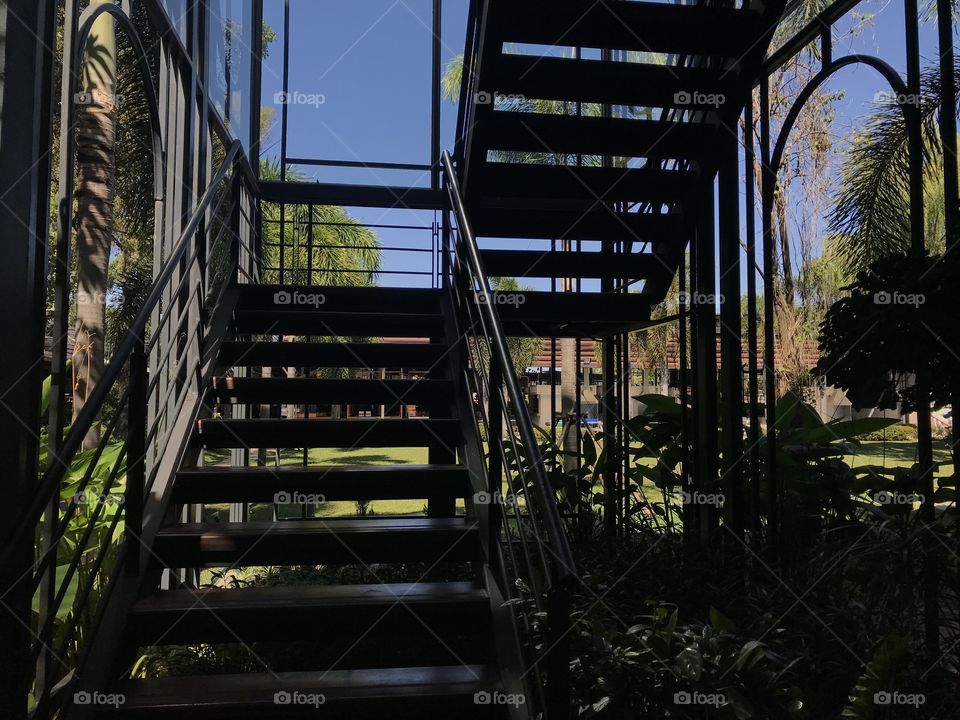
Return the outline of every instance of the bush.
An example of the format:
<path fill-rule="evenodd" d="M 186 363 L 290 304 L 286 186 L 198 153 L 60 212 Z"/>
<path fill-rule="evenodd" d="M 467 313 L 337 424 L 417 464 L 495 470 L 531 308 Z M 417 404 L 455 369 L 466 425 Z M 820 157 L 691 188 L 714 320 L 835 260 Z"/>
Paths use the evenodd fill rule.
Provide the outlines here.
<path fill-rule="evenodd" d="M 888 441 L 892 442 L 913 441 L 917 441 L 917 429 L 913 426 L 899 424 L 901 425 L 893 425 L 884 429 L 867 433 L 857 438 L 862 441 Z"/>

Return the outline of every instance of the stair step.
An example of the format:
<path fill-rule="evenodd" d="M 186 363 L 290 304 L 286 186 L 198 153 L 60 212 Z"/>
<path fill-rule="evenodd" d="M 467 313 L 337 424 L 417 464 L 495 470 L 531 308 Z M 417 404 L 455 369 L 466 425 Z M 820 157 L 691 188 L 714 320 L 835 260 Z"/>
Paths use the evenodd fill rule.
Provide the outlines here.
<path fill-rule="evenodd" d="M 378 312 L 383 313 L 400 312 L 410 314 L 439 314 L 441 293 L 433 289 L 368 287 L 317 286 L 303 285 L 241 285 L 238 306 L 239 311 L 265 311 L 312 312 L 321 311 L 333 313 L 353 312 L 360 313 Z"/>
<path fill-rule="evenodd" d="M 542 57 L 514 54 L 505 54 L 496 58 L 491 76 L 491 87 L 497 88 L 498 93 L 523 96 L 529 98 L 650 108 L 677 108 L 708 111 L 721 110 L 738 99 L 739 91 L 735 84 L 738 77 L 733 73 L 704 68 L 554 57 Z"/>
<path fill-rule="evenodd" d="M 477 126 L 480 146 L 494 150 L 539 153 L 598 155 L 610 155 L 618 157 L 700 160 L 710 157 L 716 151 L 722 130 L 717 126 L 701 123 L 577 116 L 508 111 L 497 111 L 488 114 Z"/>
<path fill-rule="evenodd" d="M 164 645 L 324 639 L 328 642 L 334 632 L 354 636 L 357 641 L 375 629 L 378 634 L 411 634 L 455 632 L 464 630 L 480 633 L 489 624 L 490 608 L 488 594 L 467 582 L 350 585 L 303 585 L 230 589 L 214 588 L 159 591 L 139 601 L 133 608 L 128 624 L 128 638 L 139 646 Z"/>
<path fill-rule="evenodd" d="M 574 0 L 513 0 L 497 5 L 497 23 L 489 32 L 502 42 L 540 44 L 555 47 L 604 48 L 636 51 L 716 55 L 739 58 L 762 33 L 762 18 L 756 11 L 654 2 L 620 2 L 616 0 L 593 0 L 589 2 Z"/>
<path fill-rule="evenodd" d="M 650 253 L 617 253 L 605 254 L 598 252 L 556 252 L 533 250 L 483 250 L 480 254 L 487 273 L 493 277 L 598 278 L 623 278 L 634 279 L 647 278 L 666 273 L 667 269 L 657 257 Z"/>
<path fill-rule="evenodd" d="M 454 447 L 461 441 L 461 427 L 458 420 L 413 418 L 401 419 L 362 418 L 345 420 L 279 419 L 246 419 L 236 420 L 208 419 L 200 421 L 199 441 L 207 448 L 259 447 L 282 448 L 425 447 L 439 445 Z"/>
<path fill-rule="evenodd" d="M 435 338 L 443 336 L 443 322 L 439 315 L 411 313 L 299 311 L 280 311 L 276 310 L 256 311 L 240 310 L 235 314 L 233 328 L 238 334 L 269 335 L 293 335 L 311 337 L 376 337 Z M 404 307 L 400 301 L 393 300 L 390 305 Z"/>
<path fill-rule="evenodd" d="M 211 397 L 220 403 L 256 403 L 337 404 L 341 403 L 362 404 L 382 404 L 392 408 L 402 405 L 411 405 L 442 401 L 451 402 L 452 382 L 445 380 L 417 379 L 325 379 L 299 377 L 241 378 L 227 377 L 212 378 Z"/>
<path fill-rule="evenodd" d="M 587 200 L 591 202 L 644 202 L 662 204 L 678 203 L 687 199 L 697 183 L 698 176 L 694 172 L 651 168 L 625 168 L 527 164 L 495 162 L 487 162 L 478 174 L 488 197 L 562 199 Z"/>
<path fill-rule="evenodd" d="M 504 705 L 475 703 L 475 694 L 500 691 L 500 683 L 493 669 L 483 664 L 371 670 L 334 670 L 309 672 L 224 675 L 134 680 L 123 682 L 115 689 L 126 698 L 116 709 L 103 713 L 109 717 L 224 720 L 242 718 L 275 719 L 324 717 L 333 720 L 380 720 L 385 717 L 401 720 L 421 720 L 425 712 L 443 712 L 442 718 L 484 719 L 507 718 Z"/>
<path fill-rule="evenodd" d="M 174 503 L 212 503 L 275 502 L 279 493 L 322 495 L 326 501 L 381 500 L 417 499 L 438 497 L 464 498 L 471 493 L 468 469 L 459 465 L 381 465 L 314 467 L 203 468 L 183 469 L 178 472 L 174 486 Z"/>
<path fill-rule="evenodd" d="M 290 367 L 313 368 L 372 368 L 428 370 L 441 363 L 449 349 L 446 345 L 438 343 L 378 343 L 240 342 L 223 342 L 218 360 L 219 367 Z"/>
<path fill-rule="evenodd" d="M 495 301 L 506 335 L 520 337 L 601 337 L 649 326 L 652 301 L 642 293 L 616 294 L 561 292 L 523 292 L 524 300 L 523 304 Z"/>
<path fill-rule="evenodd" d="M 538 209 L 529 207 L 501 207 L 492 202 L 473 210 L 470 216 L 477 236 L 534 239 L 608 240 L 632 240 L 636 242 L 652 242 L 672 239 L 682 244 L 685 240 L 683 217 L 675 213 L 617 213 L 598 203 L 593 209 L 572 207 L 568 201 L 565 208 L 546 206 Z"/>
<path fill-rule="evenodd" d="M 172 525 L 159 531 L 153 553 L 166 568 L 199 567 L 283 565 L 351 564 L 383 562 L 413 562 L 470 561 L 479 558 L 479 532 L 475 523 L 464 518 L 338 518 L 334 519 L 236 523 L 197 523 Z"/>

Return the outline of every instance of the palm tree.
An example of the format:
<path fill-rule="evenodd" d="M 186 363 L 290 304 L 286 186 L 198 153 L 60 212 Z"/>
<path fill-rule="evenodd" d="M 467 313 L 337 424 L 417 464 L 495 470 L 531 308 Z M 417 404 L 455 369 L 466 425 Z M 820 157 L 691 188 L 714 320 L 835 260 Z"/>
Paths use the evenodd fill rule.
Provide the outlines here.
<path fill-rule="evenodd" d="M 337 286 L 350 285 L 376 285 L 378 273 L 382 266 L 382 248 L 376 233 L 351 216 L 344 208 L 336 206 L 286 206 L 285 211 L 285 235 L 281 237 L 281 209 L 278 204 L 264 204 L 263 248 L 263 261 L 268 281 L 280 281 L 279 275 L 274 278 L 272 269 L 279 269 L 282 248 L 284 264 L 284 282 Z M 281 173 L 278 161 L 261 161 L 261 179 L 268 181 L 281 179 Z M 289 182 L 308 181 L 307 177 L 294 169 L 288 169 L 285 178 Z M 312 243 L 307 242 L 312 231 Z"/>
<path fill-rule="evenodd" d="M 111 248 L 114 240 L 116 80 L 116 42 L 113 18 L 108 14 L 100 15 L 93 28 L 83 66 L 84 91 L 74 99 L 80 105 L 77 117 L 77 163 L 76 216 L 77 311 L 74 358 L 75 375 L 73 411 L 75 419 L 103 373 L 105 360 L 106 300 Z M 99 441 L 98 432 L 91 430 L 84 442 L 86 447 L 95 447 Z M 92 5 L 108 4 L 111 0 L 91 0 Z"/>
<path fill-rule="evenodd" d="M 864 124 L 864 129 L 856 134 L 841 167 L 837 198 L 829 216 L 829 227 L 839 256 L 851 276 L 870 266 L 872 262 L 885 255 L 909 252 L 911 245 L 909 195 L 909 162 L 906 127 L 901 110 L 894 101 L 880 103 Z M 944 162 L 938 121 L 941 104 L 939 69 L 931 66 L 922 72 L 920 104 L 924 144 L 924 179 L 925 235 L 932 253 L 942 253 L 945 248 L 943 212 L 944 208 Z M 960 62 L 955 66 L 955 76 L 960 83 Z"/>

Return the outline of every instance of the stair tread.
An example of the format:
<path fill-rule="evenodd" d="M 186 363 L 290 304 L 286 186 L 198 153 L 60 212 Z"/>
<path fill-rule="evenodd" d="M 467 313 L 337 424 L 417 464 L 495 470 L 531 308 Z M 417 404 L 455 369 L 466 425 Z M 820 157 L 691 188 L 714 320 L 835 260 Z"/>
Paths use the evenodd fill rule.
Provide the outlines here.
<path fill-rule="evenodd" d="M 349 475 L 365 475 L 370 474 L 394 476 L 398 473 L 416 474 L 425 473 L 431 474 L 450 473 L 469 475 L 466 466 L 453 464 L 411 464 L 368 464 L 346 465 L 312 466 L 307 467 L 292 465 L 273 467 L 246 467 L 212 466 L 183 468 L 177 472 L 178 478 L 183 477 L 192 481 L 208 477 L 213 478 L 238 475 L 251 476 L 261 476 L 267 479 L 278 477 Z"/>
<path fill-rule="evenodd" d="M 326 696 L 326 704 L 338 700 L 425 695 L 470 694 L 479 690 L 500 687 L 494 669 L 482 665 L 372 669 L 261 673 L 165 678 L 126 681 L 117 686 L 127 698 L 121 710 L 149 707 L 177 708 L 184 707 L 196 708 L 199 713 L 209 706 L 275 706 L 274 693 L 284 691 L 304 693 L 321 692 Z"/>
<path fill-rule="evenodd" d="M 240 402 L 319 404 L 345 402 L 356 404 L 372 403 L 393 406 L 435 400 L 451 394 L 453 386 L 449 380 L 428 378 L 410 379 L 391 379 L 369 378 L 337 379 L 300 377 L 239 378 L 231 376 L 212 377 L 211 392 L 215 398 Z"/>
<path fill-rule="evenodd" d="M 596 103 L 634 107 L 721 110 L 736 97 L 736 74 L 717 69 L 604 60 L 505 54 L 495 58 L 491 86 L 497 88 L 499 93 L 548 100 Z"/>
<path fill-rule="evenodd" d="M 629 50 L 641 52 L 670 52 L 726 55 L 735 58 L 739 57 L 762 31 L 762 19 L 759 13 L 749 10 L 651 2 L 618 2 L 611 0 L 596 0 L 586 3 L 575 0 L 513 0 L 498 6 L 498 22 L 490 33 L 504 42 Z"/>
<path fill-rule="evenodd" d="M 479 120 L 477 130 L 480 136 L 480 145 L 491 150 L 563 154 L 608 155 L 632 158 L 636 157 L 699 160 L 709 158 L 715 152 L 720 130 L 719 126 L 702 123 L 565 115 L 512 111 L 495 111 Z"/>
<path fill-rule="evenodd" d="M 458 562 L 478 559 L 479 535 L 477 522 L 461 517 L 332 518 L 325 520 L 283 520 L 274 522 L 218 523 L 184 523 L 167 526 L 158 532 L 154 549 L 158 561 L 168 567 L 348 564 L 379 562 Z"/>
<path fill-rule="evenodd" d="M 339 313 L 424 314 L 439 314 L 441 294 L 436 289 L 297 285 L 251 285 L 241 285 L 237 311 L 262 310 L 310 313 L 320 311 Z"/>
<path fill-rule="evenodd" d="M 276 367 L 399 368 L 427 370 L 440 362 L 448 351 L 448 345 L 441 343 L 429 343 L 425 338 L 423 342 L 356 343 L 352 342 L 295 342 L 229 341 L 222 344 L 218 361 L 219 367 Z"/>
<path fill-rule="evenodd" d="M 588 211 L 591 204 L 600 201 L 624 201 L 662 203 L 680 202 L 688 196 L 698 178 L 695 172 L 680 170 L 666 170 L 645 167 L 625 168 L 491 162 L 486 162 L 478 174 L 482 181 L 481 193 L 489 203 L 499 196 L 510 198 L 531 197 L 550 199 L 586 199 L 589 203 L 583 210 Z"/>
<path fill-rule="evenodd" d="M 538 210 L 523 207 L 503 208 L 492 202 L 488 204 L 484 202 L 471 215 L 475 231 L 479 236 L 534 239 L 609 240 L 661 241 L 666 237 L 674 237 L 678 241 L 683 239 L 683 220 L 680 215 L 660 213 L 617 213 L 601 207 L 581 210 L 568 207 L 564 209 L 548 207 Z"/>
<path fill-rule="evenodd" d="M 219 535 L 263 535 L 268 530 L 270 536 L 310 534 L 377 534 L 385 531 L 400 532 L 425 532 L 433 530 L 470 529 L 466 519 L 461 517 L 447 518 L 431 518 L 413 517 L 409 518 L 334 518 L 322 520 L 302 520 L 266 522 L 177 523 L 160 529 L 157 537 L 200 536 L 214 532 Z"/>
<path fill-rule="evenodd" d="M 639 279 L 652 277 L 667 272 L 665 265 L 652 253 L 613 253 L 608 255 L 597 252 L 556 252 L 537 250 L 481 250 L 480 254 L 487 273 L 492 276 L 519 277 L 570 277 L 593 278 L 603 277 Z"/>
<path fill-rule="evenodd" d="M 185 503 L 246 502 L 275 502 L 278 492 L 297 492 L 323 495 L 326 501 L 412 499 L 435 497 L 466 497 L 471 491 L 469 473 L 465 466 L 433 464 L 394 464 L 388 465 L 324 466 L 304 467 L 290 466 L 270 467 L 202 467 L 181 469 L 177 474 L 173 492 L 176 501 Z"/>
<path fill-rule="evenodd" d="M 291 419 L 206 419 L 199 422 L 199 439 L 207 447 L 414 447 L 437 445 L 452 446 L 459 442 L 462 430 L 459 419 L 416 418 Z"/>
<path fill-rule="evenodd" d="M 184 612 L 196 609 L 216 611 L 227 608 L 248 608 L 270 610 L 289 608 L 322 608 L 330 606 L 376 605 L 448 603 L 483 603 L 488 601 L 488 594 L 467 581 L 446 583 L 411 583 L 344 585 L 306 585 L 225 589 L 220 588 L 168 590 L 157 592 L 137 602 L 133 609 L 133 614 Z"/>
<path fill-rule="evenodd" d="M 440 336 L 443 330 L 442 317 L 438 314 L 419 313 L 338 311 L 304 310 L 257 310 L 242 307 L 234 315 L 234 330 L 242 334 L 355 337 L 372 336 L 411 337 Z"/>

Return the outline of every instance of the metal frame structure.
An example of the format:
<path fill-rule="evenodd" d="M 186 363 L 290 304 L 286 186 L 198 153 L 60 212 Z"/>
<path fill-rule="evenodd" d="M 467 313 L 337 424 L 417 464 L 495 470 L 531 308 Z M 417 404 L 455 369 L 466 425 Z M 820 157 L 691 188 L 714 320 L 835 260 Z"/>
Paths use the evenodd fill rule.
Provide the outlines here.
<path fill-rule="evenodd" d="M 3 518 L 14 530 L 2 548 L 3 610 L 0 629 L 11 640 L 0 664 L 0 706 L 9 707 L 14 720 L 26 718 L 29 690 L 35 682 L 38 716 L 53 715 L 81 679 L 95 688 L 96 679 L 76 670 L 104 674 L 117 633 L 100 620 L 132 596 L 146 559 L 141 548 L 163 519 L 157 515 L 168 488 L 152 485 L 190 452 L 185 438 L 202 409 L 197 400 L 210 373 L 210 359 L 236 284 L 259 282 L 264 270 L 276 270 L 282 283 L 289 268 L 262 268 L 263 202 L 303 206 L 326 205 L 421 209 L 439 213 L 432 231 L 432 285 L 450 290 L 459 282 L 470 293 L 489 289 L 460 193 L 457 170 L 441 150 L 441 0 L 432 0 L 430 164 L 335 161 L 288 157 L 288 108 L 282 114 L 281 182 L 258 182 L 262 37 L 255 31 L 251 53 L 249 153 L 231 134 L 206 86 L 210 18 L 207 0 L 189 0 L 184 43 L 159 0 L 129 0 L 80 11 L 80 0 L 8 0 L 0 6 L 0 31 L 5 34 L 0 81 L 0 171 L 18 179 L 0 200 L 7 260 L 0 269 L 0 298 L 26 312 L 13 313 L 0 373 L 15 380 L 0 406 L 0 445 L 15 464 Z M 680 266 L 680 292 L 741 298 L 745 263 L 747 376 L 745 384 L 741 359 L 744 341 L 739 302 L 719 306 L 721 366 L 717 368 L 717 305 L 680 310 L 678 322 L 684 489 L 709 492 L 718 487 L 731 499 L 721 514 L 687 509 L 684 520 L 693 542 L 713 543 L 721 525 L 740 541 L 777 548 L 781 540 L 783 487 L 776 476 L 775 262 L 773 214 L 779 167 L 792 126 L 810 97 L 840 69 L 860 64 L 876 70 L 898 94 L 920 94 L 919 13 L 916 0 L 905 0 L 906 77 L 876 56 L 833 56 L 832 29 L 860 0 L 837 0 L 762 62 L 762 72 L 725 124 L 743 146 L 744 172 L 734 143 L 721 160 L 717 182 L 706 187 L 695 239 Z M 84 51 L 94 20 L 108 13 L 134 47 L 152 124 L 155 286 L 99 387 L 67 433 L 65 409 L 70 309 L 76 94 Z M 507 483 L 519 483 L 533 512 L 502 505 L 495 531 L 512 526 L 522 537 L 505 542 L 504 553 L 536 551 L 540 558 L 512 558 L 502 577 L 513 581 L 527 570 L 542 586 L 548 644 L 560 643 L 569 629 L 569 606 L 564 590 L 575 570 L 556 510 L 525 412 L 519 414 L 519 438 L 512 434 L 487 458 L 491 492 Z M 113 513 L 106 539 L 93 536 L 94 521 L 109 514 L 103 496 L 91 513 L 90 528 L 68 560 L 66 579 L 57 576 L 59 545 L 79 505 L 60 500 L 66 470 L 94 422 L 103 426 L 98 458 L 111 440 L 125 444 L 102 492 L 107 493 L 125 465 L 128 481 L 123 509 Z M 469 360 L 488 401 L 480 422 L 488 436 L 500 436 L 522 401 L 497 314 L 489 305 L 460 307 L 459 318 L 487 350 Z M 289 164 L 429 171 L 429 188 L 284 183 Z M 821 69 L 797 97 L 776 137 L 772 137 L 769 84 L 772 74 L 813 42 L 818 45 Z M 622 445 L 632 377 L 627 334 L 607 339 L 604 357 L 605 411 Z M 57 10 L 64 9 L 58 221 L 55 250 L 48 259 L 50 159 L 53 142 Z M 957 127 L 951 2 L 937 0 L 942 128 Z M 911 231 L 914 249 L 924 250 L 922 139 L 917 107 L 902 106 L 909 135 Z M 96 558 L 81 589 L 83 613 L 63 646 L 51 648 L 54 623 L 84 552 Z M 38 416 L 48 262 L 55 262 L 50 418 Z M 946 247 L 952 252 L 960 239 L 960 194 L 956 162 L 944 163 Z M 563 651 L 551 656 L 543 704 L 559 717 L 569 690 Z M 933 517 L 933 462 L 928 413 L 921 409 L 919 448 L 928 501 L 923 512 Z M 606 505 L 608 530 L 626 533 L 630 520 L 612 492 Z M 466 57 L 479 53 L 483 24 L 474 1 L 468 27 Z M 290 90 L 289 0 L 285 0 L 284 91 Z M 620 497 L 625 499 L 630 458 L 622 457 L 615 473 Z M 108 407 L 108 394 L 121 376 L 130 379 L 117 408 Z M 39 429 L 48 427 L 48 466 L 38 469 Z M 464 82 L 457 126 L 465 127 L 471 87 Z M 754 169 L 755 156 L 761 166 L 759 248 Z M 957 135 L 947 132 L 942 139 L 945 156 L 957 157 Z M 148 45 L 139 34 L 135 18 L 151 25 L 157 43 Z M 30 640 L 32 597 L 39 596 L 38 633 Z M 250 0 L 255 29 L 263 22 L 263 0 Z M 122 521 L 126 541 L 118 554 L 110 539 Z M 768 508 L 760 507 L 765 466 L 770 491 Z M 454 157 L 463 163 L 470 155 L 460 135 Z M 42 552 L 30 554 L 39 527 Z M 68 656 L 77 666 L 64 673 L 60 666 Z M 764 434 L 768 456 L 759 457 Z"/>

